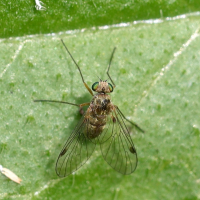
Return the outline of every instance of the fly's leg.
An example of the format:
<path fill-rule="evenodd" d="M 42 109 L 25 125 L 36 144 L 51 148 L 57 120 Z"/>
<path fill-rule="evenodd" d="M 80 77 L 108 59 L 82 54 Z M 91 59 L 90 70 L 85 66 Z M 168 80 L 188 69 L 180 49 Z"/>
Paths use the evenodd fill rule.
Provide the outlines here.
<path fill-rule="evenodd" d="M 111 55 L 109 65 L 106 73 L 107 73 L 108 76 L 113 85 L 114 89 L 116 86 L 111 77 L 109 74 L 109 72 L 112 60 L 116 49 L 116 47 L 114 47 L 114 48 Z"/>
<path fill-rule="evenodd" d="M 61 38 L 61 43 L 62 41 L 63 45 L 67 51 L 70 56 L 77 67 L 80 73 L 82 80 L 83 83 L 86 88 L 93 97 L 93 92 L 92 91 L 89 87 L 85 82 L 81 71 L 79 66 L 78 65 L 69 51 L 67 47 Z"/>
<path fill-rule="evenodd" d="M 123 118 L 134 126 L 139 130 L 144 133 L 146 132 L 141 128 L 139 127 L 140 126 L 135 123 L 127 119 L 116 105 L 115 106 L 115 107 L 120 114 Z"/>
<path fill-rule="evenodd" d="M 84 106 L 86 106 L 90 104 L 88 101 L 88 103 L 78 104 L 71 103 L 63 101 L 51 100 L 34 100 L 34 102 L 45 102 L 60 103 L 67 104 L 79 107 L 80 111 L 80 112 L 82 115 L 81 111 L 82 111 L 84 115 L 84 112 L 82 108 Z"/>
<path fill-rule="evenodd" d="M 46 102 L 59 103 L 67 104 L 72 105 L 79 107 L 81 105 L 77 104 L 71 103 L 63 101 L 51 100 L 34 100 L 34 102 Z"/>
<path fill-rule="evenodd" d="M 84 113 L 83 107 L 89 105 L 90 105 L 89 101 L 88 103 L 84 103 L 79 105 L 80 109 L 79 107 L 79 111 L 81 115 L 84 115 L 85 111 Z"/>
<path fill-rule="evenodd" d="M 84 113 L 83 107 L 80 107 L 79 109 L 79 113 L 82 115 L 84 115 L 85 111 Z"/>

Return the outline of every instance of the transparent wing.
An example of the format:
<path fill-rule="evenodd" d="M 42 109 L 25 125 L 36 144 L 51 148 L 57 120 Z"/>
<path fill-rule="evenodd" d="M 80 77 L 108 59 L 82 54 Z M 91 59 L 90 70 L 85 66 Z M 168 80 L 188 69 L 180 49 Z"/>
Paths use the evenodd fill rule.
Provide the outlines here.
<path fill-rule="evenodd" d="M 133 172 L 136 168 L 137 166 L 137 153 L 132 140 L 130 136 L 130 134 L 125 124 L 123 116 L 121 112 L 118 108 L 119 107 L 115 107 L 115 109 L 110 116 L 107 116 L 107 123 L 105 128 L 101 135 L 100 134 L 99 139 L 101 147 L 102 154 L 106 162 L 114 169 L 120 173 L 126 175 L 124 174 L 129 174 Z"/>
<path fill-rule="evenodd" d="M 71 134 L 64 146 L 58 157 L 56 165 L 56 172 L 58 176 L 63 177 L 70 175 L 72 173 L 78 169 L 89 159 L 93 152 L 95 148 L 95 143 L 93 143 L 89 140 L 86 138 L 85 134 L 87 131 L 88 124 L 84 117 L 84 115 L 74 130 Z"/>

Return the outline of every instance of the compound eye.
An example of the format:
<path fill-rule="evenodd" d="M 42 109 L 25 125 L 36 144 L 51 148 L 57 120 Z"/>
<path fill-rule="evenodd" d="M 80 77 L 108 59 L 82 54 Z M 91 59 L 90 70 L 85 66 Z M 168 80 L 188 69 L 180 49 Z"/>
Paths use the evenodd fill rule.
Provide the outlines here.
<path fill-rule="evenodd" d="M 92 90 L 95 91 L 96 91 L 99 84 L 99 82 L 95 82 L 92 86 Z"/>
<path fill-rule="evenodd" d="M 109 83 L 108 82 L 110 92 L 113 92 L 113 86 Z"/>

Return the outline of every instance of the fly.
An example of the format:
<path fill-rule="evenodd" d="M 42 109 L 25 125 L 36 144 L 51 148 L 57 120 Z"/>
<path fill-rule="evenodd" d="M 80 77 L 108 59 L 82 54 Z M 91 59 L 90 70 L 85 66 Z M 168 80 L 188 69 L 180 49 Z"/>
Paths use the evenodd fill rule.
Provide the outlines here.
<path fill-rule="evenodd" d="M 56 164 L 56 172 L 58 176 L 63 177 L 70 175 L 84 165 L 85 163 L 90 157 L 94 151 L 96 144 L 100 144 L 102 155 L 105 161 L 115 170 L 124 175 L 130 174 L 135 171 L 138 162 L 136 149 L 130 136 L 129 130 L 126 126 L 125 121 L 129 122 L 143 133 L 144 131 L 138 125 L 126 119 L 118 107 L 112 103 L 109 93 L 113 92 L 115 85 L 109 73 L 110 68 L 116 47 L 113 49 L 107 70 L 107 74 L 112 84 L 108 83 L 107 80 L 96 82 L 92 85 L 92 91 L 85 82 L 80 68 L 64 43 L 63 40 L 61 40 L 66 50 L 77 67 L 80 73 L 84 85 L 91 95 L 93 96 L 91 102 L 80 104 L 76 104 L 62 101 L 50 100 L 34 100 L 34 102 L 51 102 L 67 104 L 79 107 L 81 112 L 84 105 L 85 106 L 89 106 L 86 111 L 66 142 L 59 155 Z M 93 95 L 93 91 L 97 93 Z"/>

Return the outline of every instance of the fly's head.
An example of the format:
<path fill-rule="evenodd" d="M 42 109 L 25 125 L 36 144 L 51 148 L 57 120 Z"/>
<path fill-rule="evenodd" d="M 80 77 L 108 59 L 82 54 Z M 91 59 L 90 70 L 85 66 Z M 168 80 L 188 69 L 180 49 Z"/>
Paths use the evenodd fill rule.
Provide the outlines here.
<path fill-rule="evenodd" d="M 95 82 L 92 86 L 92 90 L 98 93 L 102 93 L 106 94 L 104 93 L 109 93 L 113 92 L 113 86 L 109 83 L 107 83 L 107 80 L 105 81 L 100 80 L 99 82 Z"/>

